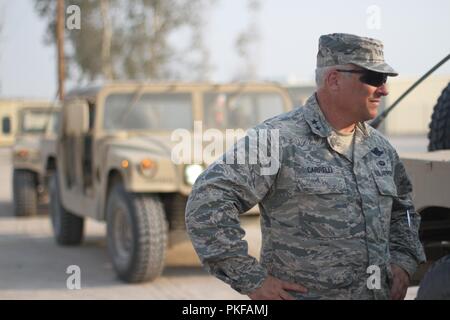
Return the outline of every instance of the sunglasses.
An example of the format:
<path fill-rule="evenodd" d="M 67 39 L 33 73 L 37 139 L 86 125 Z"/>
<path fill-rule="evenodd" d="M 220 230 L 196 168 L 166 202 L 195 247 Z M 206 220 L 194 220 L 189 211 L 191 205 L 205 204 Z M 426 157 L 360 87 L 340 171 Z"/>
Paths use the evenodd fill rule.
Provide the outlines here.
<path fill-rule="evenodd" d="M 362 74 L 360 78 L 359 79 L 361 82 L 375 87 L 379 87 L 386 83 L 388 75 L 386 74 L 368 70 L 348 70 L 336 69 L 336 71 L 340 72 L 353 73 Z"/>

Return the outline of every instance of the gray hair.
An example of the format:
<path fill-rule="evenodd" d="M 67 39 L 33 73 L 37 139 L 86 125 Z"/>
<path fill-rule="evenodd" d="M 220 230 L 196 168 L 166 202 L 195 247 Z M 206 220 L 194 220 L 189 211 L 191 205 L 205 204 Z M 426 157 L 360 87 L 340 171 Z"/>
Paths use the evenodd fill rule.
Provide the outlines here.
<path fill-rule="evenodd" d="M 324 81 L 329 72 L 330 72 L 336 69 L 347 68 L 353 65 L 349 64 L 346 64 L 344 65 L 337 65 L 333 66 L 316 68 L 315 72 L 316 76 L 315 76 L 317 88 L 321 88 L 324 84 Z"/>

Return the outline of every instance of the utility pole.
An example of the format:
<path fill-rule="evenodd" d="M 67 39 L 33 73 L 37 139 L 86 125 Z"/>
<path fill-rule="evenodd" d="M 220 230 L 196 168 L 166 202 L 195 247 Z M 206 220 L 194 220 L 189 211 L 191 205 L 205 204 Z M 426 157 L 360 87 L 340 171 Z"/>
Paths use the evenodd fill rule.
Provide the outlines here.
<path fill-rule="evenodd" d="M 57 0 L 57 23 L 56 27 L 57 43 L 58 68 L 58 88 L 59 98 L 61 101 L 64 99 L 65 91 L 64 87 L 65 75 L 64 45 L 65 13 L 65 5 L 64 0 Z"/>

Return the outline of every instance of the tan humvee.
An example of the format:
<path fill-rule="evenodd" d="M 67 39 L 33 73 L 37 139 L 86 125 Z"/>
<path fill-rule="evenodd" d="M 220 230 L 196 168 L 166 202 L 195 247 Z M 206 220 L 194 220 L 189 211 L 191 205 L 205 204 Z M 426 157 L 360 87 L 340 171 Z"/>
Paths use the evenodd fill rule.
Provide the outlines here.
<path fill-rule="evenodd" d="M 184 212 L 187 198 L 197 177 L 214 158 L 210 158 L 197 162 L 179 162 L 179 158 L 173 156 L 173 148 L 191 150 L 196 148 L 190 139 L 174 141 L 174 136 L 192 135 L 199 129 L 200 136 L 209 129 L 215 129 L 213 134 L 224 133 L 227 128 L 241 128 L 245 130 L 271 117 L 292 109 L 292 104 L 286 91 L 276 85 L 251 83 L 219 85 L 207 84 L 153 84 L 129 83 L 125 84 L 114 84 L 77 90 L 68 94 L 63 104 L 57 146 L 57 171 L 50 186 L 50 208 L 55 237 L 58 243 L 64 245 L 76 245 L 82 242 L 84 217 L 88 217 L 107 222 L 108 250 L 114 267 L 119 277 L 128 282 L 139 282 L 153 279 L 161 273 L 164 265 L 166 247 L 178 241 L 180 234 L 185 234 Z"/>
<path fill-rule="evenodd" d="M 19 112 L 18 131 L 12 151 L 13 177 L 13 194 L 14 214 L 17 216 L 31 216 L 36 214 L 38 210 L 38 205 L 46 202 L 47 196 L 47 187 L 49 178 L 55 166 L 56 150 L 56 133 L 58 122 L 58 118 L 59 111 L 55 108 L 34 108 L 24 108 Z"/>
<path fill-rule="evenodd" d="M 19 125 L 18 123 L 20 110 L 26 108 L 36 108 L 51 107 L 51 102 L 43 100 L 19 99 L 0 99 L 0 147 L 10 147 L 14 144 Z"/>

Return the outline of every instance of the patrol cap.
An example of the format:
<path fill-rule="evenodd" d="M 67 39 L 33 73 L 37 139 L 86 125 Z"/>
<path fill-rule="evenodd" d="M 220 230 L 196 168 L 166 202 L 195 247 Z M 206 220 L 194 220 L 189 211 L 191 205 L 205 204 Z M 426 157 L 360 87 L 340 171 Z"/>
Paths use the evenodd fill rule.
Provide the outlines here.
<path fill-rule="evenodd" d="M 333 33 L 335 34 L 322 35 L 319 40 L 319 48 L 317 58 L 317 68 L 339 65 L 352 64 L 373 71 L 387 74 L 390 76 L 397 76 L 398 74 L 395 70 L 384 61 L 383 46 L 382 42 L 375 39 L 348 34 L 340 33 Z"/>

